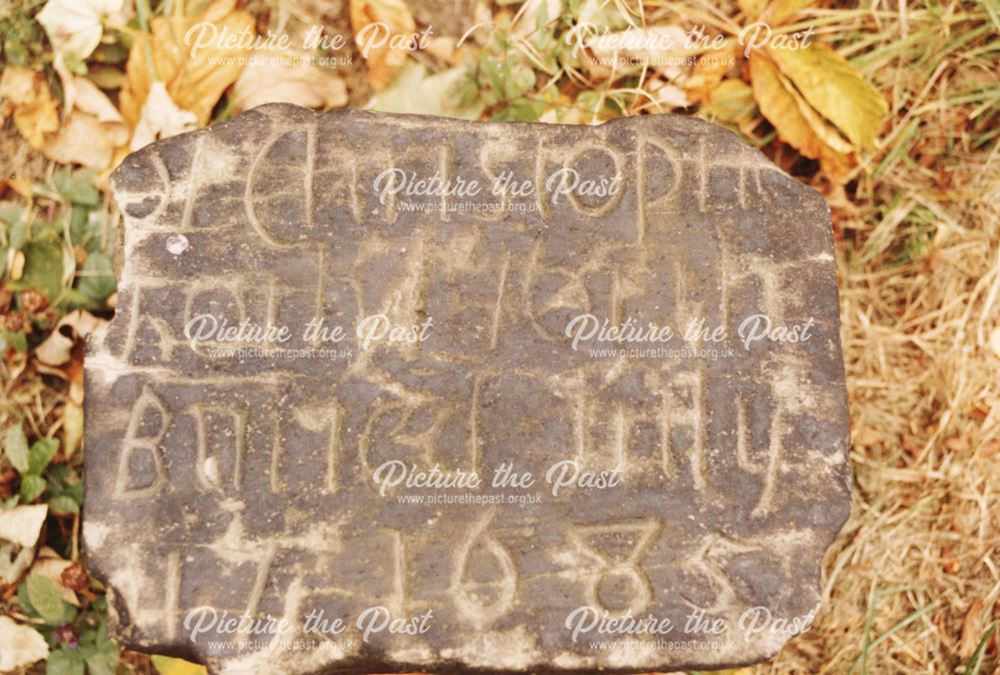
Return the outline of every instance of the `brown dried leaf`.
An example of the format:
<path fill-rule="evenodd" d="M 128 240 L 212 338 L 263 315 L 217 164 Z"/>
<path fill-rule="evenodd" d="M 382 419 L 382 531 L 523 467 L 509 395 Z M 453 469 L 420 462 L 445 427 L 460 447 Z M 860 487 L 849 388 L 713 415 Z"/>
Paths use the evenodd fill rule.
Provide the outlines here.
<path fill-rule="evenodd" d="M 413 17 L 404 0 L 350 0 L 350 18 L 357 46 L 368 65 L 368 80 L 375 89 L 382 89 L 389 85 L 407 59 L 409 51 L 408 41 L 415 35 L 416 25 Z"/>
<path fill-rule="evenodd" d="M 23 547 L 34 547 L 36 543 L 48 512 L 48 506 L 45 504 L 16 506 L 6 510 L 0 510 L 0 540 L 6 540 Z"/>
<path fill-rule="evenodd" d="M 971 658 L 977 647 L 982 636 L 982 618 L 983 600 L 978 598 L 972 602 L 963 622 L 962 630 L 957 652 L 958 656 L 964 660 Z"/>
<path fill-rule="evenodd" d="M 695 63 L 690 76 L 685 82 L 684 86 L 690 98 L 697 102 L 705 102 L 709 101 L 713 93 L 733 66 L 738 48 L 738 44 L 728 44 L 721 49 L 713 50 L 701 55 Z"/>
<path fill-rule="evenodd" d="M 31 627 L 19 624 L 7 616 L 0 616 L 0 644 L 4 644 L 4 649 L 0 650 L 0 672 L 13 672 L 30 665 L 37 661 L 47 658 L 49 654 L 49 648 L 43 636 Z"/>
<path fill-rule="evenodd" d="M 767 7 L 767 0 L 737 0 L 737 4 L 747 20 L 750 21 L 754 20 L 762 14 Z"/>
<path fill-rule="evenodd" d="M 291 54 L 271 52 L 258 59 L 253 57 L 235 85 L 232 94 L 232 109 L 234 114 L 268 103 L 285 102 L 316 109 L 326 109 L 345 106 L 348 100 L 346 85 L 343 79 L 330 70 L 302 62 Z"/>
<path fill-rule="evenodd" d="M 161 138 L 167 138 L 196 128 L 199 121 L 195 113 L 179 108 L 171 97 L 162 81 L 155 81 L 152 86 L 144 104 L 130 144 L 130 150 L 135 151 Z"/>
<path fill-rule="evenodd" d="M 99 170 L 105 170 L 111 166 L 116 148 L 127 143 L 130 135 L 128 128 L 123 123 L 109 122 L 102 122 L 96 117 L 78 110 L 73 110 L 56 136 L 50 139 L 43 149 L 44 154 L 51 159 L 64 164 L 79 164 Z"/>
<path fill-rule="evenodd" d="M 126 82 L 121 91 L 120 102 L 122 114 L 132 127 L 137 126 L 154 81 L 163 81 L 170 98 L 180 108 L 195 113 L 199 124 L 204 126 L 225 90 L 238 79 L 244 67 L 248 51 L 243 40 L 237 40 L 237 46 L 230 48 L 211 35 L 256 36 L 253 15 L 241 10 L 235 10 L 236 0 L 218 0 L 200 15 L 186 15 L 182 13 L 183 6 L 200 6 L 200 3 L 174 3 L 174 12 L 169 16 L 157 16 L 151 23 L 151 34 L 137 34 L 130 51 L 126 67 Z M 200 41 L 198 31 L 204 31 L 205 39 Z M 150 59 L 156 71 L 150 73 Z"/>
<path fill-rule="evenodd" d="M 83 310 L 77 309 L 63 317 L 45 340 L 34 351 L 35 356 L 40 362 L 50 366 L 60 366 L 70 361 L 74 338 L 79 339 L 92 335 L 108 322 Z M 73 337 L 66 336 L 61 329 L 66 327 L 70 328 Z"/>
<path fill-rule="evenodd" d="M 12 106 L 14 123 L 18 130 L 33 148 L 41 150 L 45 145 L 45 135 L 58 131 L 60 124 L 57 104 L 43 75 L 29 68 L 17 66 L 7 66 L 0 81 L 0 99 L 4 99 Z"/>

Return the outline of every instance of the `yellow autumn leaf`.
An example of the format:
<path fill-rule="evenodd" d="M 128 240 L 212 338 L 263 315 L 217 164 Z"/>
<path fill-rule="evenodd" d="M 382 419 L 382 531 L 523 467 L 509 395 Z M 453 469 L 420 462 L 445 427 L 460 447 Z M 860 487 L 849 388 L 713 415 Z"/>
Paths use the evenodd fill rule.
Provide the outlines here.
<path fill-rule="evenodd" d="M 813 44 L 803 49 L 789 49 L 767 48 L 768 52 L 781 72 L 789 78 L 807 102 L 841 131 L 857 147 L 871 150 L 874 146 L 874 140 L 887 110 L 887 104 L 882 95 L 871 85 L 841 56 L 830 48 L 819 44 Z"/>
<path fill-rule="evenodd" d="M 800 111 L 794 96 L 786 89 L 774 64 L 761 51 L 753 51 L 749 60 L 752 91 L 763 116 L 773 125 L 782 139 L 797 149 L 803 156 L 815 159 L 819 157 L 822 143 Z"/>
<path fill-rule="evenodd" d="M 849 145 L 808 104 L 764 53 L 755 50 L 750 57 L 750 70 L 753 95 L 763 115 L 775 128 L 782 139 L 797 149 L 804 156 L 819 160 L 822 173 L 835 182 L 840 182 L 851 170 L 853 163 Z"/>
<path fill-rule="evenodd" d="M 773 26 L 778 26 L 784 23 L 790 18 L 803 9 L 814 4 L 815 0 L 773 0 L 767 6 L 765 11 L 759 17 Z"/>
<path fill-rule="evenodd" d="M 737 5 L 743 13 L 747 20 L 754 20 L 764 12 L 768 5 L 767 0 L 737 0 Z"/>
<path fill-rule="evenodd" d="M 47 82 L 42 74 L 29 68 L 17 66 L 9 66 L 4 70 L 0 85 L 0 96 L 6 108 L 13 111 L 13 119 L 17 129 L 33 148 L 41 150 L 46 144 L 45 134 L 57 132 L 60 125 L 58 107 Z"/>
<path fill-rule="evenodd" d="M 691 99 L 697 102 L 707 102 L 722 81 L 725 76 L 734 66 L 737 54 L 742 50 L 737 42 L 728 42 L 718 49 L 713 49 L 698 58 L 688 78 L 684 81 L 683 86 Z"/>
<path fill-rule="evenodd" d="M 754 111 L 754 101 L 751 87 L 739 79 L 726 79 L 721 82 L 711 94 L 703 110 L 715 119 L 724 122 L 735 123 L 749 116 Z"/>
<path fill-rule="evenodd" d="M 200 14 L 187 15 L 182 12 L 185 6 L 203 6 L 198 3 L 174 3 L 171 16 L 158 16 L 151 21 L 149 34 L 138 33 L 131 47 L 126 67 L 126 82 L 121 91 L 120 106 L 123 115 L 133 128 L 139 121 L 153 82 L 157 80 L 164 82 L 171 100 L 181 109 L 193 112 L 201 126 L 207 124 L 213 109 L 227 88 L 238 79 L 243 70 L 251 42 L 256 33 L 253 16 L 245 11 L 235 9 L 236 0 L 218 0 Z M 155 71 L 150 72 L 150 60 Z"/>
<path fill-rule="evenodd" d="M 404 0 L 350 0 L 350 18 L 357 46 L 368 65 L 368 79 L 372 86 L 379 90 L 388 86 L 406 61 L 416 33 L 415 21 Z"/>
<path fill-rule="evenodd" d="M 181 659 L 157 655 L 151 655 L 150 660 L 160 675 L 207 675 L 207 671 L 205 667 Z"/>
<path fill-rule="evenodd" d="M 808 103 L 790 80 L 778 69 L 778 77 L 786 91 L 792 96 L 800 112 L 807 123 L 823 144 L 842 154 L 852 153 L 854 149 L 850 143 L 845 139 L 837 129 L 830 124 Z"/>

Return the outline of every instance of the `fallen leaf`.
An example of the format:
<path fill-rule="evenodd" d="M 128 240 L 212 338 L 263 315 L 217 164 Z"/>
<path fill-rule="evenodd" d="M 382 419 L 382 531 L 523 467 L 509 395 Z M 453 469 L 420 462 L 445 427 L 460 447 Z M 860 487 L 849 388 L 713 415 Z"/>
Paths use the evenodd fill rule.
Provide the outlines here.
<path fill-rule="evenodd" d="M 154 655 L 149 658 L 160 675 L 206 675 L 207 671 L 204 666 L 192 663 L 181 659 L 158 655 Z"/>
<path fill-rule="evenodd" d="M 234 86 L 231 98 L 232 109 L 234 114 L 268 103 L 283 102 L 316 109 L 326 109 L 346 106 L 348 100 L 346 85 L 343 79 L 330 70 L 304 62 L 288 53 L 271 52 L 251 59 Z"/>
<path fill-rule="evenodd" d="M 753 51 L 749 60 L 752 91 L 763 115 L 775 128 L 782 140 L 790 144 L 806 157 L 817 159 L 820 154 L 822 142 L 814 132 L 801 112 L 793 94 L 784 85 L 777 69 L 770 59 L 759 51 Z"/>
<path fill-rule="evenodd" d="M 51 159 L 64 164 L 78 164 L 98 170 L 108 169 L 113 163 L 116 148 L 128 143 L 130 132 L 124 124 L 102 122 L 90 115 L 79 111 L 72 111 L 58 134 L 43 147 L 44 154 Z"/>
<path fill-rule="evenodd" d="M 804 8 L 814 4 L 815 0 L 774 0 L 768 4 L 766 10 L 759 16 L 762 20 L 767 22 L 772 26 L 778 26 L 787 22 L 787 20 Z"/>
<path fill-rule="evenodd" d="M 833 149 L 837 152 L 847 154 L 853 152 L 853 148 L 848 140 L 843 137 L 840 132 L 826 121 L 803 97 L 797 88 L 783 72 L 778 68 L 778 77 L 786 91 L 792 96 L 801 114 L 823 145 Z"/>
<path fill-rule="evenodd" d="M 96 84 L 84 77 L 73 77 L 63 81 L 67 109 L 75 109 L 92 116 L 102 123 L 114 123 L 124 126 L 125 121 L 115 106 Z"/>
<path fill-rule="evenodd" d="M 870 84 L 841 56 L 830 48 L 817 43 L 803 49 L 779 48 L 767 48 L 768 52 L 781 72 L 788 77 L 808 103 L 821 115 L 832 122 L 856 147 L 870 149 L 874 147 L 874 140 L 887 110 L 887 104 L 883 96 Z"/>
<path fill-rule="evenodd" d="M 424 50 L 440 62 L 452 65 L 457 65 L 456 51 L 457 49 L 455 38 L 445 36 L 433 37 L 428 41 L 427 46 Z"/>
<path fill-rule="evenodd" d="M 117 23 L 124 23 L 124 0 L 48 0 L 45 6 L 36 16 L 37 21 L 43 26 L 56 52 L 73 55 L 81 60 L 89 56 L 100 43 L 103 32 L 103 22 L 109 18 Z"/>
<path fill-rule="evenodd" d="M 765 10 L 768 4 L 768 0 L 737 0 L 737 4 L 740 9 L 748 20 L 753 20 L 760 16 Z"/>
<path fill-rule="evenodd" d="M 844 154 L 824 145 L 821 149 L 819 160 L 821 173 L 825 175 L 834 185 L 842 185 L 851 173 L 857 164 L 856 156 L 852 154 Z"/>
<path fill-rule="evenodd" d="M 549 105 L 539 117 L 539 122 L 553 124 L 588 124 L 588 117 L 584 111 L 574 105 L 574 101 L 568 94 L 548 91 L 542 93 L 549 101 Z"/>
<path fill-rule="evenodd" d="M 8 249 L 8 253 L 7 268 L 12 281 L 19 281 L 22 277 L 26 258 L 23 251 L 12 249 Z"/>
<path fill-rule="evenodd" d="M 34 547 L 38 539 L 41 528 L 44 523 L 49 507 L 43 503 L 38 505 L 26 505 L 16 506 L 10 509 L 0 510 L 0 539 L 6 540 L 24 547 Z"/>
<path fill-rule="evenodd" d="M 82 406 L 74 401 L 68 401 L 64 407 L 63 418 L 63 452 L 67 459 L 71 458 L 81 443 L 83 436 L 83 429 L 84 419 Z"/>
<path fill-rule="evenodd" d="M 48 657 L 49 653 L 48 645 L 42 635 L 32 628 L 17 623 L 7 616 L 0 616 L 0 645 L 4 645 L 0 652 L 0 672 L 11 672 L 30 665 Z"/>
<path fill-rule="evenodd" d="M 18 66 L 7 66 L 0 81 L 0 98 L 8 102 L 13 109 L 13 119 L 18 130 L 33 148 L 41 150 L 44 146 L 46 134 L 55 133 L 59 128 L 59 118 L 58 107 L 47 82 L 42 74 L 29 68 Z"/>
<path fill-rule="evenodd" d="M 377 90 L 384 89 L 394 80 L 398 72 L 406 62 L 416 30 L 415 21 L 404 0 L 350 0 L 350 18 L 357 46 L 367 63 L 369 83 Z"/>
<path fill-rule="evenodd" d="M 738 50 L 738 45 L 734 43 L 719 49 L 714 49 L 700 56 L 695 63 L 688 78 L 684 81 L 683 86 L 692 100 L 698 102 L 707 102 L 735 63 L 735 55 Z"/>
<path fill-rule="evenodd" d="M 23 573 L 30 567 L 35 555 L 35 547 L 24 547 L 8 542 L 0 542 L 0 585 L 10 585 L 16 583 Z"/>
<path fill-rule="evenodd" d="M 797 149 L 804 156 L 819 160 L 822 173 L 835 183 L 842 183 L 854 166 L 852 147 L 812 109 L 767 56 L 758 50 L 750 54 L 750 66 L 752 91 L 762 113 L 773 125 L 782 139 Z"/>
<path fill-rule="evenodd" d="M 752 88 L 742 80 L 736 79 L 728 79 L 722 81 L 711 94 L 703 110 L 715 119 L 725 122 L 735 123 L 749 116 L 754 111 L 754 100 Z"/>
<path fill-rule="evenodd" d="M 975 651 L 981 639 L 982 629 L 982 620 L 983 600 L 976 598 L 972 603 L 964 618 L 960 640 L 956 652 L 961 659 L 965 660 L 970 658 Z"/>
<path fill-rule="evenodd" d="M 31 568 L 31 574 L 44 576 L 50 580 L 56 588 L 59 593 L 62 600 L 79 608 L 79 601 L 74 591 L 66 587 L 62 580 L 62 572 L 73 564 L 71 561 L 60 558 L 45 558 L 39 557 Z"/>
<path fill-rule="evenodd" d="M 524 4 L 510 30 L 511 34 L 520 37 L 527 37 L 538 31 L 540 11 L 544 11 L 544 20 L 543 25 L 558 18 L 562 12 L 562 0 L 528 0 Z"/>
<path fill-rule="evenodd" d="M 997 358 L 1000 358 L 1000 328 L 996 328 L 991 331 L 989 341 L 990 347 L 992 351 Z"/>
<path fill-rule="evenodd" d="M 7 458 L 10 463 L 19 473 L 23 474 L 27 472 L 29 464 L 29 448 L 27 438 L 20 422 L 16 422 L 6 430 L 4 437 L 4 442 L 3 453 Z"/>
<path fill-rule="evenodd" d="M 619 69 L 636 65 L 647 64 L 674 79 L 683 71 L 683 55 L 687 39 L 687 32 L 680 26 L 670 25 L 639 28 L 633 28 L 623 31 L 598 35 L 588 39 L 585 44 L 595 57 L 600 65 Z"/>
<path fill-rule="evenodd" d="M 417 114 L 441 116 L 472 120 L 478 119 L 482 111 L 482 105 L 478 103 L 464 106 L 458 105 L 454 100 L 455 89 L 467 75 L 462 67 L 456 67 L 431 76 L 427 70 L 421 63 L 409 62 L 401 71 L 390 87 L 374 95 L 368 105 L 369 109 L 386 112 Z"/>
<path fill-rule="evenodd" d="M 147 101 L 157 81 L 165 85 L 168 98 L 180 109 L 194 113 L 199 127 L 207 124 L 215 107 L 225 90 L 238 79 L 245 65 L 248 52 L 247 43 L 256 36 L 254 17 L 247 12 L 235 9 L 236 0 L 218 0 L 198 15 L 183 14 L 184 7 L 203 7 L 202 3 L 172 3 L 173 11 L 169 16 L 157 16 L 151 21 L 149 34 L 139 33 L 132 44 L 126 66 L 126 82 L 120 93 L 121 114 L 132 127 L 138 126 Z M 221 36 L 227 36 L 238 45 L 231 47 Z M 150 71 L 150 60 L 155 71 Z"/>
<path fill-rule="evenodd" d="M 35 350 L 35 356 L 42 363 L 52 366 L 61 366 L 70 360 L 72 349 L 75 339 L 82 339 L 92 335 L 103 326 L 107 324 L 107 320 L 96 317 L 84 310 L 78 309 L 64 316 L 57 324 L 50 334 Z M 71 335 L 65 335 L 62 328 L 69 327 Z"/>
<path fill-rule="evenodd" d="M 656 78 L 649 80 L 646 87 L 651 96 L 652 102 L 659 105 L 662 108 L 670 109 L 677 108 L 686 108 L 691 104 L 684 90 L 679 87 Z"/>
<path fill-rule="evenodd" d="M 129 129 L 121 115 L 105 94 L 90 80 L 75 75 L 67 68 L 61 55 L 56 55 L 55 68 L 60 77 L 63 87 L 66 116 L 65 122 L 54 137 L 50 137 L 42 151 L 47 157 L 63 164 L 77 164 L 103 171 L 111 166 L 116 148 L 127 144 L 130 134 Z M 67 271 L 71 272 L 70 266 L 66 266 Z"/>
<path fill-rule="evenodd" d="M 153 83 L 144 105 L 130 142 L 130 150 L 135 151 L 159 139 L 166 138 L 188 131 L 196 129 L 199 121 L 196 113 L 182 109 L 172 100 L 162 80 Z"/>

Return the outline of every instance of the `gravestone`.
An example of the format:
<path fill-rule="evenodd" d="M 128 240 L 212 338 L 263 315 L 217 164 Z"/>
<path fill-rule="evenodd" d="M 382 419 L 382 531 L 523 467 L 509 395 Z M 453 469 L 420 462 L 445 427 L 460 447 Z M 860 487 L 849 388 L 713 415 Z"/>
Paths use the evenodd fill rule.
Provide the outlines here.
<path fill-rule="evenodd" d="M 162 141 L 127 157 L 112 179 L 125 224 L 125 254 L 116 318 L 88 349 L 86 364 L 86 508 L 83 532 L 87 563 L 109 586 L 113 634 L 126 646 L 205 661 L 213 672 L 562 671 L 707 669 L 766 660 L 808 625 L 820 601 L 821 558 L 849 512 L 848 423 L 828 206 L 818 194 L 786 175 L 727 130 L 683 116 L 649 116 L 588 127 L 477 123 L 352 111 L 320 115 L 289 105 L 268 105 L 211 128 Z"/>

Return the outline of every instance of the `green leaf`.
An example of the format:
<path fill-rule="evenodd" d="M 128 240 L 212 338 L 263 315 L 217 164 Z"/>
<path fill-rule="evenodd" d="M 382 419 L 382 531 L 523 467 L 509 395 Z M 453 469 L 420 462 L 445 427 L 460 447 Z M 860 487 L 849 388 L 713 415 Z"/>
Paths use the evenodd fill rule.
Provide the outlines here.
<path fill-rule="evenodd" d="M 78 502 L 71 497 L 66 495 L 55 497 L 49 501 L 49 512 L 57 515 L 78 515 L 80 512 Z"/>
<path fill-rule="evenodd" d="M 114 675 L 119 659 L 117 651 L 99 651 L 86 659 L 86 664 L 90 675 Z"/>
<path fill-rule="evenodd" d="M 59 443 L 58 439 L 43 438 L 34 443 L 31 448 L 29 454 L 29 460 L 28 473 L 37 475 L 41 475 L 57 452 L 59 447 Z"/>
<path fill-rule="evenodd" d="M 27 587 L 27 596 L 32 606 L 47 624 L 55 626 L 60 624 L 65 616 L 64 604 L 57 589 L 51 580 L 37 573 L 28 577 L 25 583 Z"/>
<path fill-rule="evenodd" d="M 32 289 L 43 293 L 50 302 L 54 301 L 59 295 L 62 289 L 63 267 L 62 247 L 58 242 L 34 242 L 27 245 L 24 250 L 25 258 L 25 264 L 23 276 L 18 282 L 7 285 L 14 290 L 25 290 Z"/>
<path fill-rule="evenodd" d="M 62 648 L 51 653 L 46 663 L 46 675 L 84 675 L 85 671 L 85 662 L 81 656 L 76 650 Z"/>
<path fill-rule="evenodd" d="M 23 217 L 14 222 L 11 226 L 9 232 L 9 238 L 10 246 L 16 250 L 21 250 L 27 241 L 29 229 L 27 222 Z"/>
<path fill-rule="evenodd" d="M 111 259 L 105 254 L 100 252 L 94 252 L 88 256 L 80 272 L 81 277 L 77 290 L 85 295 L 95 304 L 102 304 L 116 290 L 116 284 L 112 269 Z"/>
<path fill-rule="evenodd" d="M 23 503 L 28 504 L 34 502 L 45 490 L 47 486 L 45 479 L 38 475 L 30 474 L 23 477 L 21 482 L 20 491 L 21 498 Z"/>
<path fill-rule="evenodd" d="M 465 70 L 459 66 L 429 77 L 427 68 L 409 60 L 388 87 L 374 96 L 369 104 L 370 108 L 377 111 L 443 116 L 464 119 L 478 119 L 483 107 L 479 104 L 465 105 L 459 104 L 455 95 L 466 76 Z"/>
<path fill-rule="evenodd" d="M 13 347 L 18 351 L 22 353 L 26 353 L 28 349 L 26 334 L 4 330 L 0 330 L 0 345 L 5 349 L 9 346 Z"/>
<path fill-rule="evenodd" d="M 92 207 L 78 205 L 74 205 L 69 216 L 69 224 L 70 234 L 74 244 L 81 244 L 88 234 L 89 215 L 93 211 Z"/>
<path fill-rule="evenodd" d="M 531 100 L 526 98 L 522 98 L 512 102 L 502 110 L 492 116 L 494 120 L 501 121 L 513 121 L 536 122 L 539 120 L 545 109 L 545 102 L 541 100 Z"/>
<path fill-rule="evenodd" d="M 12 465 L 19 473 L 24 474 L 28 472 L 29 466 L 29 451 L 26 437 L 20 423 L 18 423 L 7 429 L 5 436 L 4 451 Z"/>
<path fill-rule="evenodd" d="M 101 201 L 99 192 L 93 183 L 93 173 L 88 171 L 81 171 L 74 175 L 67 168 L 53 175 L 53 182 L 56 188 L 63 197 L 71 203 L 89 206 L 98 206 Z"/>

